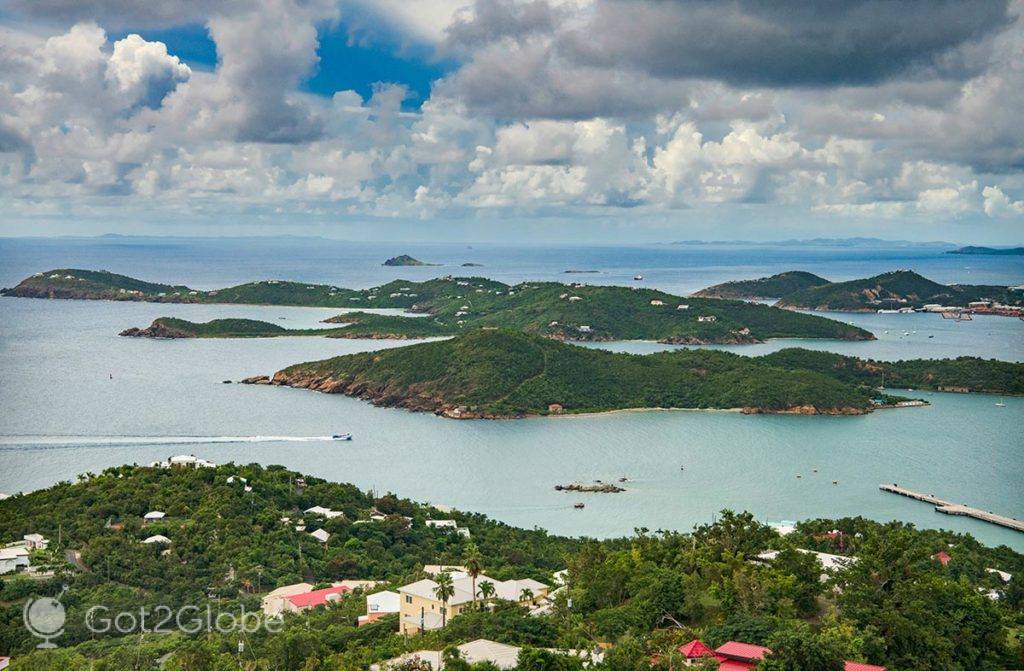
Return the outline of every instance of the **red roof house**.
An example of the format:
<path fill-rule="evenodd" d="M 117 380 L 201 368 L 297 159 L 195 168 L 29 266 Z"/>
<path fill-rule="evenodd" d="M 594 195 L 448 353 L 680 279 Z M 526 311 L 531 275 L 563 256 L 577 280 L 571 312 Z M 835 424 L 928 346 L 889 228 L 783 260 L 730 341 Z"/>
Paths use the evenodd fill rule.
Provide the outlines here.
<path fill-rule="evenodd" d="M 343 593 L 352 590 L 347 586 L 337 586 L 293 595 L 286 597 L 286 609 L 293 612 L 297 612 L 306 609 L 325 605 L 329 602 L 338 600 Z"/>
<path fill-rule="evenodd" d="M 771 652 L 769 648 L 757 645 L 733 641 L 727 642 L 713 651 L 697 639 L 680 647 L 679 651 L 690 660 L 702 657 L 712 656 L 719 661 L 719 671 L 749 671 L 755 668 L 758 662 Z M 844 671 L 886 671 L 885 667 L 850 661 L 844 661 Z"/>
<path fill-rule="evenodd" d="M 696 639 L 679 647 L 678 651 L 688 659 L 695 659 L 705 657 L 714 657 L 715 653 L 707 646 L 699 640 Z"/>
<path fill-rule="evenodd" d="M 950 555 L 944 551 L 940 551 L 934 555 L 930 558 L 939 562 L 942 566 L 946 567 L 951 560 Z"/>

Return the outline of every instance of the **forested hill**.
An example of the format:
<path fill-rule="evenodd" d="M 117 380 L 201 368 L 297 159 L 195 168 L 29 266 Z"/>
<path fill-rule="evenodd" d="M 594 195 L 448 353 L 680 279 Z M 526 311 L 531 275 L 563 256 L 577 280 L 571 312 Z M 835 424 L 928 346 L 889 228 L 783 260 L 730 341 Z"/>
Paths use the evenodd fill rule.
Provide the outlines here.
<path fill-rule="evenodd" d="M 3 295 L 40 298 L 102 299 L 175 303 L 228 303 L 330 307 L 357 309 L 398 308 L 431 315 L 434 324 L 403 322 L 401 316 L 374 320 L 367 314 L 357 315 L 360 327 L 332 333 L 341 337 L 359 333 L 367 337 L 418 337 L 456 333 L 488 327 L 512 328 L 557 339 L 600 340 L 641 339 L 677 343 L 749 343 L 784 337 L 866 340 L 875 337 L 863 329 L 834 320 L 756 304 L 705 298 L 685 298 L 652 289 L 543 282 L 527 282 L 513 286 L 480 277 L 443 277 L 420 282 L 398 280 L 370 289 L 354 290 L 332 286 L 269 280 L 216 290 L 200 291 L 181 286 L 147 283 L 112 273 L 66 269 L 36 274 L 12 289 L 3 289 Z M 226 337 L 233 332 L 218 325 L 190 328 L 181 323 L 178 332 L 196 337 Z M 276 327 L 250 327 L 241 336 L 285 335 Z M 350 323 L 354 317 L 344 313 L 331 321 Z M 138 328 L 133 334 L 146 335 L 147 328 Z"/>
<path fill-rule="evenodd" d="M 712 286 L 695 293 L 694 295 L 715 298 L 742 299 L 777 299 L 803 289 L 830 284 L 828 280 L 812 273 L 801 271 L 789 271 L 753 280 L 744 280 L 732 281 Z"/>
<path fill-rule="evenodd" d="M 797 367 L 786 369 L 764 363 L 759 359 L 711 350 L 681 350 L 639 356 L 580 347 L 514 331 L 484 330 L 442 341 L 377 352 L 355 354 L 292 366 L 276 373 L 271 384 L 306 388 L 360 397 L 381 405 L 433 412 L 456 418 L 507 418 L 541 414 L 582 413 L 624 409 L 663 408 L 698 408 L 745 409 L 749 412 L 785 412 L 843 414 L 860 414 L 871 410 L 873 394 L 868 389 L 839 380 L 827 374 Z"/>
<path fill-rule="evenodd" d="M 747 299 L 764 298 L 778 298 L 777 307 L 835 311 L 875 311 L 881 308 L 907 307 L 919 308 L 927 304 L 962 307 L 973 301 L 988 300 L 1010 305 L 1024 305 L 1024 293 L 1010 291 L 1007 286 L 991 285 L 946 285 L 931 280 L 911 270 L 898 270 L 867 278 L 838 282 L 831 282 L 810 274 L 796 271 L 756 280 L 731 282 L 702 289 L 697 295 Z"/>
<path fill-rule="evenodd" d="M 475 514 L 439 510 L 388 494 L 376 497 L 357 488 L 270 466 L 224 464 L 214 468 L 121 466 L 0 502 L 0 545 L 37 532 L 50 539 L 49 549 L 31 551 L 32 565 L 53 576 L 4 575 L 0 581 L 0 651 L 12 657 L 11 671 L 196 671 L 242 669 L 249 671 L 358 671 L 411 650 L 439 650 L 481 638 L 525 647 L 516 671 L 583 671 L 580 659 L 549 655 L 540 648 L 602 649 L 606 659 L 589 671 L 667 671 L 684 667 L 677 648 L 697 636 L 713 648 L 731 640 L 772 647 L 784 669 L 807 669 L 806 659 L 820 660 L 820 669 L 841 669 L 844 658 L 885 666 L 892 671 L 933 671 L 937 659 L 950 669 L 989 671 L 1021 667 L 1020 626 L 1024 556 L 1005 547 L 987 548 L 969 536 L 859 518 L 805 520 L 784 537 L 746 513 L 725 511 L 688 533 L 639 531 L 633 538 L 602 540 L 573 539 L 508 526 Z M 279 628 L 184 634 L 157 606 L 184 610 L 184 625 L 193 626 L 196 615 L 254 613 L 270 589 L 302 581 L 321 587 L 345 579 L 381 580 L 378 589 L 392 589 L 423 577 L 424 564 L 464 565 L 472 562 L 498 580 L 529 577 L 555 585 L 555 572 L 568 568 L 567 587 L 556 596 L 549 615 L 532 615 L 514 604 L 501 602 L 451 618 L 445 628 L 409 639 L 398 634 L 395 616 L 357 627 L 368 606 L 358 590 L 320 608 L 284 616 Z M 35 649 L 38 640 L 24 626 L 23 611 L 30 598 L 57 596 L 68 614 L 54 650 Z M 136 626 L 127 633 L 90 633 L 85 626 L 86 613 L 96 605 L 101 618 L 134 613 Z M 797 549 L 849 556 L 849 567 L 825 574 L 814 557 Z M 454 519 L 472 538 L 425 525 L 426 519 Z M 140 633 L 138 615 L 147 608 L 146 627 L 161 626 L 167 633 Z M 342 513 L 330 520 L 304 511 L 315 505 Z M 166 512 L 165 519 L 144 524 L 142 516 L 151 509 Z M 488 671 L 458 660 L 447 667 L 456 671 Z M 308 532 L 321 528 L 332 534 L 324 544 Z M 769 548 L 780 552 L 772 561 L 753 561 Z M 940 549 L 951 557 L 946 566 L 931 558 Z M 158 533 L 170 543 L 141 542 Z M 1014 576 L 1006 583 L 991 568 Z M 716 484 L 702 482 L 710 497 Z"/>
<path fill-rule="evenodd" d="M 793 412 L 809 414 L 860 414 L 899 399 L 885 398 L 874 389 L 882 385 L 1024 394 L 1024 364 L 974 359 L 908 361 L 883 363 L 794 348 L 757 358 L 710 350 L 679 350 L 646 355 L 633 355 L 580 347 L 512 331 L 478 331 L 447 340 L 378 352 L 360 353 L 292 366 L 276 373 L 270 383 L 354 396 L 382 405 L 436 413 L 455 418 L 509 418 L 535 415 L 659 408 L 742 409 L 748 412 Z"/>

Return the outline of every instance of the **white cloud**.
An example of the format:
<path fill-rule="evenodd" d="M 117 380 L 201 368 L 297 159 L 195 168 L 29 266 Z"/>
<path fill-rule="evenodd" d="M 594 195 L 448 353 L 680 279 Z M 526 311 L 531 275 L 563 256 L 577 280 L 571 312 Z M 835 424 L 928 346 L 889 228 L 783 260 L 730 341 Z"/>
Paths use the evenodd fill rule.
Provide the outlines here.
<path fill-rule="evenodd" d="M 178 84 L 187 80 L 191 74 L 191 70 L 176 57 L 168 54 L 165 44 L 158 42 L 148 42 L 136 34 L 132 34 L 114 43 L 113 50 L 106 67 L 106 78 L 115 85 L 119 93 L 132 105 L 138 103 L 151 107 L 157 107 L 167 93 L 174 89 Z"/>
<path fill-rule="evenodd" d="M 985 214 L 991 217 L 1012 217 L 1024 215 L 1024 201 L 1020 200 L 1016 201 L 1012 201 L 998 186 L 987 186 L 983 189 L 982 194 L 984 201 L 983 207 Z"/>

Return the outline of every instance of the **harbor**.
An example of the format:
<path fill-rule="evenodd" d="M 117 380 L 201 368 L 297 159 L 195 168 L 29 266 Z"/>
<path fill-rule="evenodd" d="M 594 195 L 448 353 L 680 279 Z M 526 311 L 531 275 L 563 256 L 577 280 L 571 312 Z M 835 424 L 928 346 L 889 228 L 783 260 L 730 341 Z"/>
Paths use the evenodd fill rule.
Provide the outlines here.
<path fill-rule="evenodd" d="M 894 483 L 880 485 L 879 490 L 907 497 L 934 505 L 937 512 L 949 515 L 970 517 L 1018 531 L 1024 533 L 1024 521 L 975 508 L 966 505 L 943 500 L 931 494 L 925 494 L 901 487 Z"/>

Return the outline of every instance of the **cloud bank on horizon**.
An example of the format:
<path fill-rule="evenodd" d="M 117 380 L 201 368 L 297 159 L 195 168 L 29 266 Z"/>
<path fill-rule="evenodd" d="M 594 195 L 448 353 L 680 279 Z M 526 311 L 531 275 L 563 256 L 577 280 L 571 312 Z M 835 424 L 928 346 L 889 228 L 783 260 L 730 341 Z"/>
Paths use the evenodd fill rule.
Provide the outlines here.
<path fill-rule="evenodd" d="M 540 218 L 569 222 L 622 220 L 659 225 L 710 217 L 722 225 L 759 218 L 773 226 L 801 221 L 826 234 L 863 225 L 931 239 L 940 225 L 995 231 L 1007 239 L 1019 236 L 1024 218 L 1024 0 L 847 0 L 833 3 L 679 0 L 167 0 L 153 3 L 134 0 L 10 0 L 0 16 L 0 202 L 9 221 L 68 232 L 67 220 L 102 220 L 129 233 L 133 222 L 302 221 L 416 222 Z M 402 80 L 376 82 L 368 95 L 352 90 L 312 91 L 307 84 L 321 67 L 346 68 L 346 62 L 319 62 L 324 39 L 340 33 L 349 45 L 447 65 L 419 100 Z M 152 35 L 167 35 L 199 25 L 216 48 L 216 63 L 192 62 Z"/>

